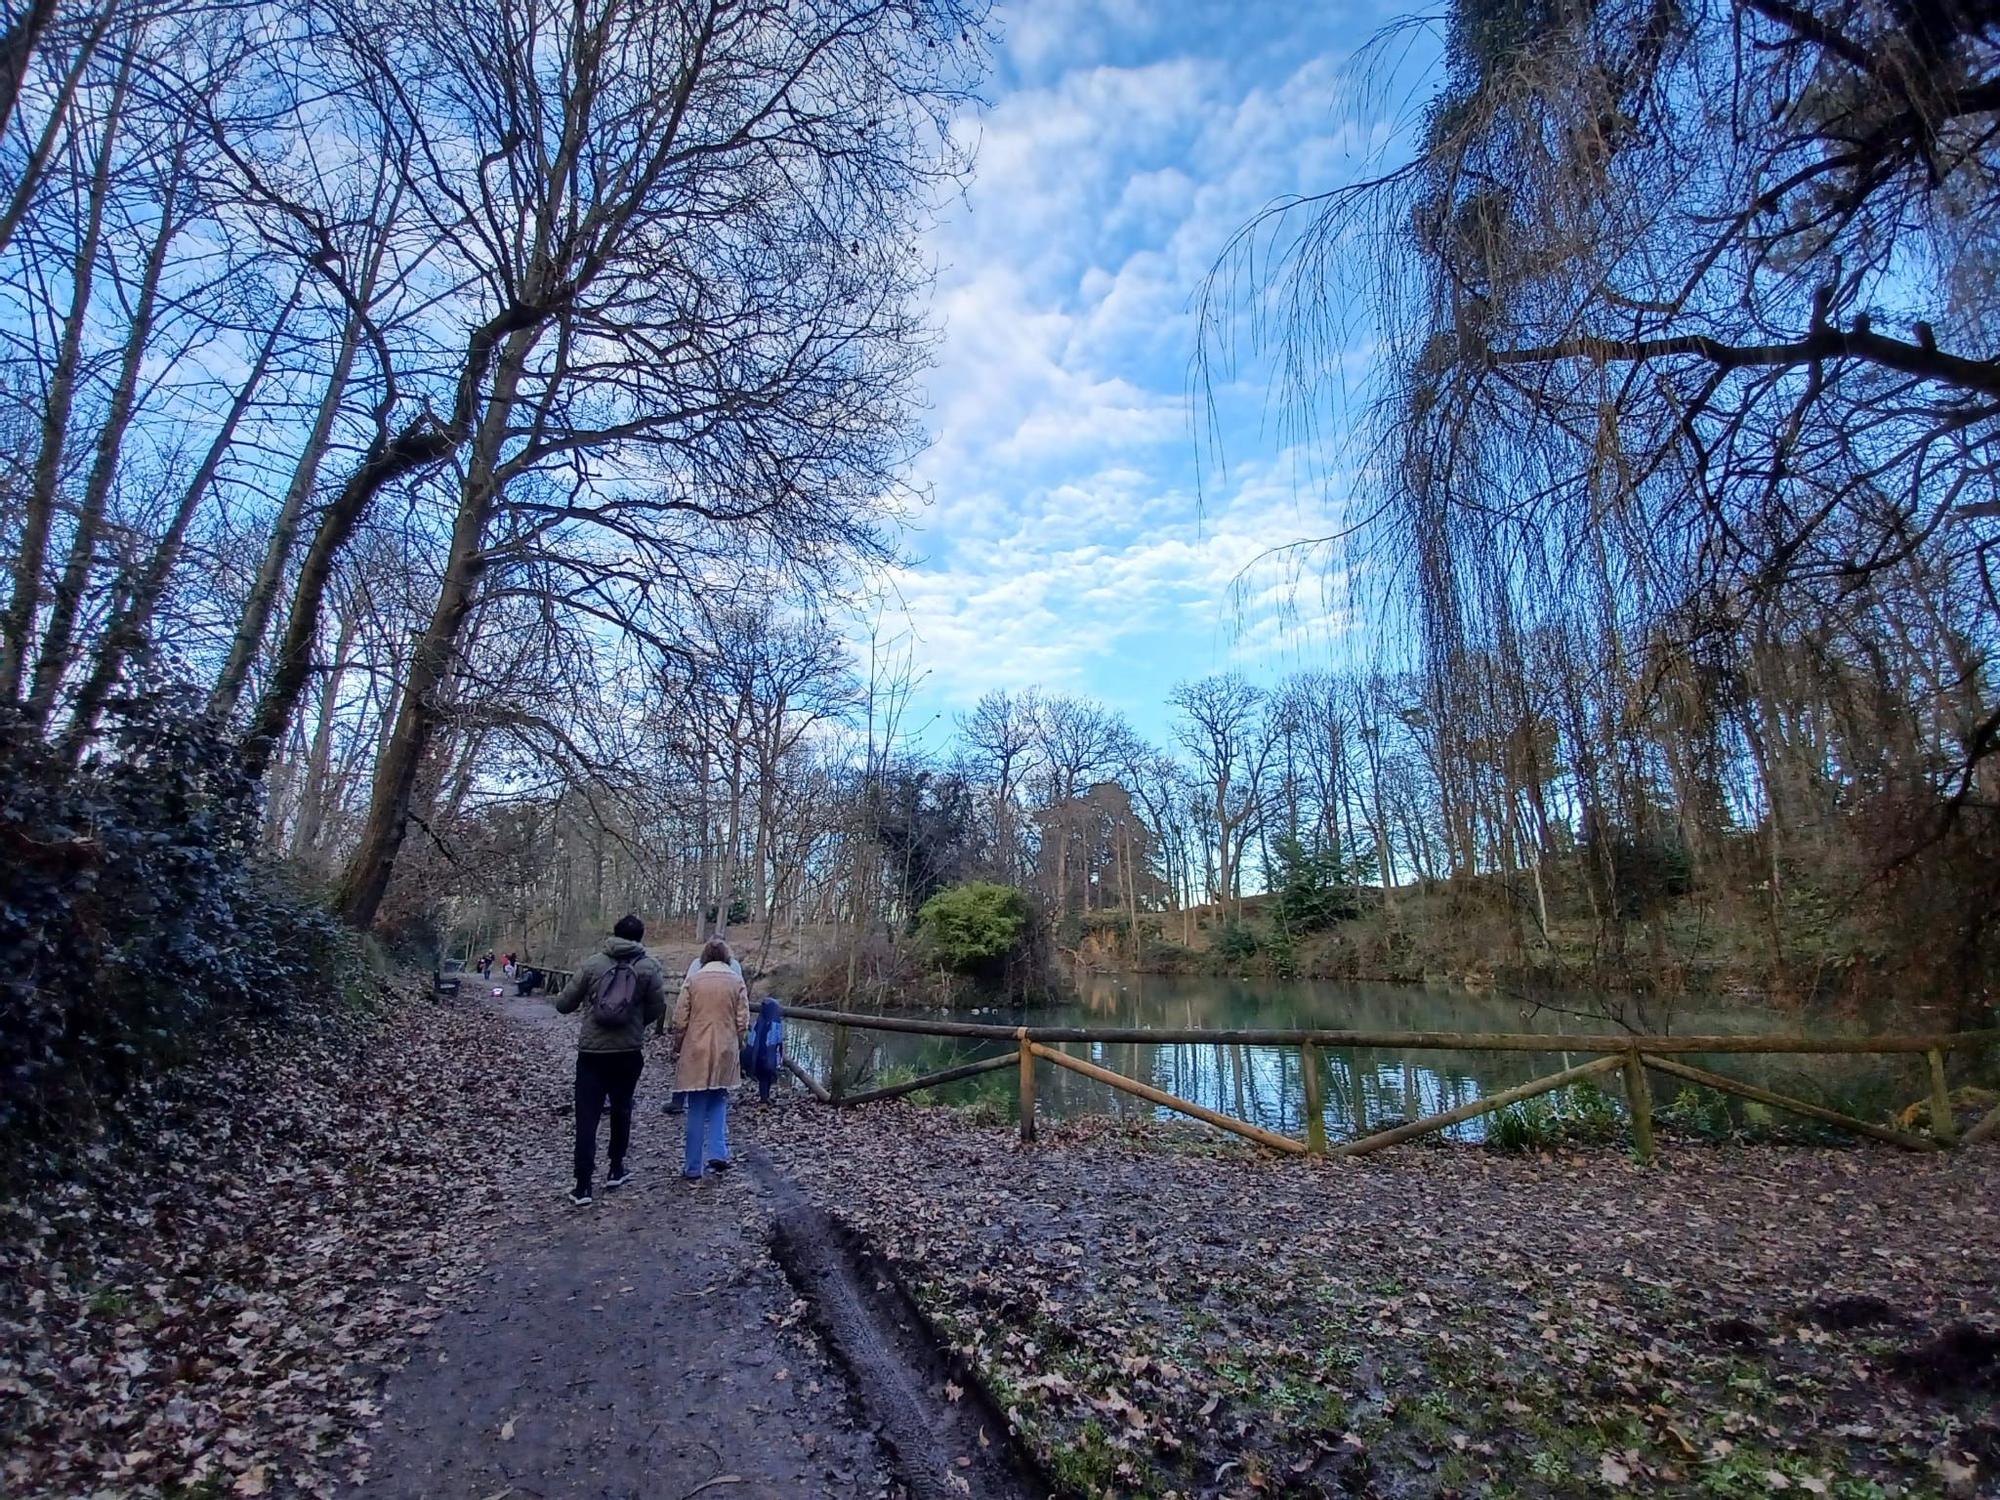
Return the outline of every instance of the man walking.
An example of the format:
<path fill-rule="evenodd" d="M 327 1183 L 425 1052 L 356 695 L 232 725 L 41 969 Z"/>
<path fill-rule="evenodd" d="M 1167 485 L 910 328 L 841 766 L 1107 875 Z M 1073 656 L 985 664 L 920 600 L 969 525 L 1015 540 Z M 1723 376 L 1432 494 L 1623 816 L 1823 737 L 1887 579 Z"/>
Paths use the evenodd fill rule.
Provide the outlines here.
<path fill-rule="evenodd" d="M 579 1033 L 575 1086 L 574 1205 L 591 1204 L 598 1123 L 608 1101 L 610 1117 L 608 1189 L 620 1187 L 629 1179 L 624 1161 L 629 1144 L 634 1095 L 643 1067 L 643 1035 L 646 1025 L 662 1023 L 667 1012 L 663 971 L 643 947 L 644 923 L 634 914 L 621 917 L 601 951 L 586 960 L 553 1003 L 562 1015 L 586 1006 Z"/>

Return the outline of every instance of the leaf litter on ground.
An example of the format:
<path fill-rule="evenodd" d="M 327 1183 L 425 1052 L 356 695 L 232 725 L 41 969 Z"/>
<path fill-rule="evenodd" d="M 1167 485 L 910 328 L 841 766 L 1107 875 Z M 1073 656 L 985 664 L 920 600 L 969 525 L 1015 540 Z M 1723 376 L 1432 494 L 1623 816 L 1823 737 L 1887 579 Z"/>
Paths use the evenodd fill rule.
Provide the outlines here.
<path fill-rule="evenodd" d="M 896 1103 L 838 1112 L 796 1103 L 759 1128 L 788 1172 L 895 1266 L 920 1306 L 1064 1490 L 1090 1496 L 1814 1495 L 1967 1497 L 2000 1492 L 1999 1152 L 1916 1158 L 1887 1148 L 1677 1147 L 1653 1170 L 1605 1148 L 1526 1157 L 1470 1147 L 1402 1147 L 1362 1161 L 1277 1160 L 1177 1125 L 1084 1121 L 1049 1129 L 1033 1148 L 948 1110 Z"/>
<path fill-rule="evenodd" d="M 499 1181 L 560 1099 L 559 1076 L 523 1065 L 521 1038 L 491 1014 L 396 991 L 383 1013 L 250 1029 L 133 1099 L 100 1138 L 0 1202 L 0 1492 L 12 1497 L 327 1494 L 364 1476 L 377 1387 L 477 1270 L 480 1248 L 514 1211 Z"/>

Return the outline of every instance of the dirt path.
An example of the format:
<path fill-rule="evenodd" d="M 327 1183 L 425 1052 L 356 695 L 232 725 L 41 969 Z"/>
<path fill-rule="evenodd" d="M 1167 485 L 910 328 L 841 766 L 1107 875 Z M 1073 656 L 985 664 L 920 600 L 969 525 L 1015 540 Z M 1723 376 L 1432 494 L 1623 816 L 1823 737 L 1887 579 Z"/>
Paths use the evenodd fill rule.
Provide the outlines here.
<path fill-rule="evenodd" d="M 651 1058 L 638 1095 L 629 1185 L 580 1210 L 566 1201 L 571 1115 L 553 1111 L 505 1189 L 518 1201 L 502 1243 L 487 1247 L 481 1287 L 440 1321 L 408 1366 L 386 1379 L 366 1495 L 667 1500 L 703 1493 L 737 1497 L 1013 1496 L 1002 1426 L 989 1410 L 963 1405 L 929 1341 L 847 1256 L 846 1248 L 757 1144 L 757 1111 L 733 1113 L 732 1145 L 743 1169 L 692 1188 L 678 1180 L 681 1122 L 662 1115 L 669 1078 L 663 1055 Z M 493 1002 L 496 1022 L 519 1030 L 529 1065 L 568 1074 L 575 1025 L 538 1000 Z"/>

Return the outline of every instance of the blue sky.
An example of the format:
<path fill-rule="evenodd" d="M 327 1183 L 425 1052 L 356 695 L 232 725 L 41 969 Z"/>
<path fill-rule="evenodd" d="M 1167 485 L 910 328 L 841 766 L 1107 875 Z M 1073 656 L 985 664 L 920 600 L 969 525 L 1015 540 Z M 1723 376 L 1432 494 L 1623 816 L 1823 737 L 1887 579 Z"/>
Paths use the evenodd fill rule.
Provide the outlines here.
<path fill-rule="evenodd" d="M 1189 406 L 1189 367 L 1196 343 L 1191 297 L 1230 234 L 1273 199 L 1348 181 L 1381 146 L 1384 130 L 1355 103 L 1348 60 L 1381 19 L 1376 10 L 1281 3 L 1234 5 L 1197 0 L 1026 0 L 995 12 L 1000 43 L 984 106 L 960 122 L 977 153 L 974 178 L 931 238 L 939 274 L 933 310 L 944 337 L 929 385 L 931 444 L 916 475 L 933 496 L 906 541 L 917 562 L 893 575 L 924 677 L 911 720 L 944 723 L 991 687 L 1090 693 L 1125 711 L 1144 733 L 1165 736 L 1164 698 L 1176 680 L 1234 668 L 1265 679 L 1357 649 L 1361 633 L 1315 560 L 1271 552 L 1338 524 L 1346 483 L 1312 475 L 1264 407 L 1264 371 L 1248 367 L 1222 401 L 1222 473 L 1198 444 Z"/>

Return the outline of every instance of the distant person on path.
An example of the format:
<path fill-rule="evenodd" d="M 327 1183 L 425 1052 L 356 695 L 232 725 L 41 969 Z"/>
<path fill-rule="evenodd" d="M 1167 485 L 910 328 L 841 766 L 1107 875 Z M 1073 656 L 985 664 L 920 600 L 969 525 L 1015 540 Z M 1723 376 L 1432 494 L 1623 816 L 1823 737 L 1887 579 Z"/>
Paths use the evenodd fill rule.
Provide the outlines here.
<path fill-rule="evenodd" d="M 628 1181 L 625 1160 L 629 1143 L 634 1094 L 643 1068 L 643 1035 L 646 1025 L 662 1022 L 667 1011 L 663 971 L 642 945 L 645 927 L 635 914 L 620 918 L 600 952 L 587 958 L 553 1003 L 562 1015 L 586 1006 L 579 1033 L 575 1085 L 574 1204 L 591 1204 L 598 1122 L 607 1102 L 610 1110 L 609 1171 L 604 1185 L 615 1189 Z"/>
<path fill-rule="evenodd" d="M 731 1165 L 727 1134 L 727 1114 L 730 1092 L 742 1081 L 739 1054 L 749 1030 L 748 994 L 743 980 L 731 965 L 728 946 L 713 939 L 702 949 L 699 965 L 685 983 L 674 1011 L 672 1023 L 677 1061 L 676 1086 L 687 1097 L 683 1173 L 686 1180 L 700 1182 L 706 1169 L 725 1170 Z"/>
<path fill-rule="evenodd" d="M 761 1004 L 757 1022 L 752 1030 L 748 1046 L 751 1073 L 758 1085 L 760 1103 L 768 1105 L 772 1088 L 780 1073 L 784 1057 L 782 1004 L 775 998 L 767 997 Z"/>
<path fill-rule="evenodd" d="M 695 976 L 702 966 L 708 947 L 719 945 L 728 956 L 727 963 L 739 981 L 744 978 L 741 962 L 734 954 L 725 940 L 719 937 L 712 939 L 690 962 L 683 980 L 683 990 Z M 685 1109 L 685 1093 L 677 1088 L 671 1095 L 664 1112 L 669 1115 L 681 1115 Z"/>

